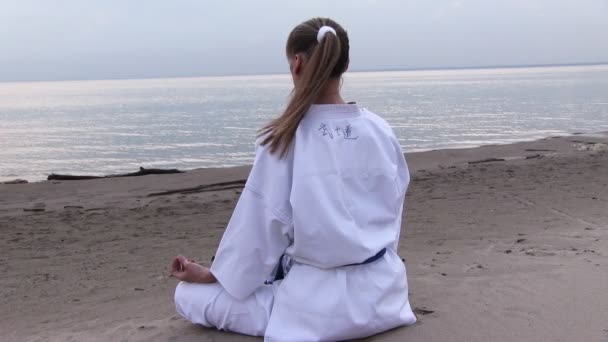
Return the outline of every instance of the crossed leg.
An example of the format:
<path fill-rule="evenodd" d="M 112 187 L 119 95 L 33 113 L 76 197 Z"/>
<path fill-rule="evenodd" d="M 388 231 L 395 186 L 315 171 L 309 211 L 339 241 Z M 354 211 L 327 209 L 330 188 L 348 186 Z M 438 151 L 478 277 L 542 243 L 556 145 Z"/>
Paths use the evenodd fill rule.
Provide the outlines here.
<path fill-rule="evenodd" d="M 262 286 L 253 294 L 243 300 L 237 300 L 227 293 L 219 283 L 204 284 L 181 282 L 176 287 L 174 298 L 177 312 L 183 317 L 193 323 L 215 328 L 253 336 L 263 336 L 265 332 L 272 309 L 274 298 L 274 285 Z"/>

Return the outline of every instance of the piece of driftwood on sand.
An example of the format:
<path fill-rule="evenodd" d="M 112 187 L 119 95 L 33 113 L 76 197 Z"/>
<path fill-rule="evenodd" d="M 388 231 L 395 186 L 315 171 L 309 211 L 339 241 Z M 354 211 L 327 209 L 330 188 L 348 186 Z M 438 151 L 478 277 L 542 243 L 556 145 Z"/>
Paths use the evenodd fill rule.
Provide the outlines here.
<path fill-rule="evenodd" d="M 103 178 L 126 177 L 130 177 L 147 175 L 156 174 L 164 174 L 185 173 L 177 169 L 148 169 L 140 167 L 139 171 L 130 173 L 101 176 L 77 175 L 70 175 L 52 174 L 47 177 L 47 180 L 76 180 L 99 179 Z"/>
<path fill-rule="evenodd" d="M 477 164 L 481 163 L 496 162 L 501 162 L 506 160 L 502 158 L 489 158 L 487 159 L 480 160 L 474 161 L 469 161 L 468 164 Z"/>
<path fill-rule="evenodd" d="M 186 194 L 203 192 L 218 191 L 233 189 L 242 189 L 245 185 L 246 179 L 239 180 L 202 185 L 195 187 L 177 189 L 160 192 L 152 193 L 148 194 L 148 197 L 167 195 L 176 194 Z"/>

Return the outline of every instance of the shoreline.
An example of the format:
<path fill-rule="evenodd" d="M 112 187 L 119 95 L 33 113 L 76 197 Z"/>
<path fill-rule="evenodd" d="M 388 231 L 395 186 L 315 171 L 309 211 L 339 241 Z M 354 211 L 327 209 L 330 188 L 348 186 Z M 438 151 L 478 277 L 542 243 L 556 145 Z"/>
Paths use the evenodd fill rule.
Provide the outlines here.
<path fill-rule="evenodd" d="M 456 151 L 480 149 L 501 146 L 507 146 L 525 143 L 530 143 L 542 141 L 549 139 L 570 138 L 578 136 L 592 137 L 600 137 L 608 135 L 608 131 L 601 131 L 597 132 L 576 132 L 545 136 L 508 142 L 500 142 L 478 145 L 455 145 L 452 147 L 444 147 L 429 149 L 417 149 L 403 153 L 407 156 L 431 152 L 435 153 L 439 151 Z M 0 185 L 5 184 L 13 185 L 18 184 L 37 183 L 50 181 L 46 179 L 29 179 L 25 177 L 15 176 L 0 176 Z M 245 164 L 241 165 L 221 167 L 217 167 L 185 169 L 181 169 L 179 170 L 186 173 L 193 172 L 200 172 L 204 170 L 218 170 L 234 168 L 251 167 L 251 164 Z M 107 175 L 99 174 L 71 172 L 69 173 L 61 173 L 68 175 L 75 175 L 98 176 L 103 177 Z M 131 172 L 136 170 L 128 171 L 126 172 Z"/>
<path fill-rule="evenodd" d="M 409 341 L 602 341 L 608 337 L 605 285 L 608 281 L 608 132 L 466 149 L 448 149 L 406 154 L 412 177 L 406 200 L 399 255 L 406 260 L 411 304 L 419 317 L 419 323 L 363 340 L 372 342 Z M 233 188 L 207 192 L 186 192 L 160 196 L 148 196 L 152 193 L 244 179 L 248 176 L 249 166 L 231 168 L 201 169 L 178 174 L 72 181 L 48 181 L 17 185 L 0 185 L 0 329 L 6 342 L 83 340 L 90 341 L 257 341 L 261 340 L 193 326 L 177 316 L 172 302 L 175 280 L 167 276 L 170 259 L 178 253 L 209 264 L 242 190 Z"/>
<path fill-rule="evenodd" d="M 544 68 L 560 68 L 567 67 L 571 68 L 584 67 L 608 67 L 608 61 L 597 61 L 593 62 L 589 62 L 546 64 L 539 64 L 501 65 L 462 66 L 432 67 L 406 68 L 370 69 L 360 69 L 348 71 L 350 73 L 372 73 L 395 72 L 421 72 L 474 70 L 511 69 Z M 193 76 L 178 76 L 174 75 L 139 77 L 120 77 L 101 79 L 90 79 L 86 78 L 80 79 L 54 80 L 39 80 L 34 79 L 16 80 L 8 80 L 0 81 L 0 84 L 36 83 L 59 82 L 86 82 L 133 80 L 148 80 L 171 79 L 210 78 L 236 78 L 266 76 L 289 76 L 289 74 L 284 72 L 263 72 L 258 74 L 251 73 L 222 75 L 218 74 L 213 74 Z"/>

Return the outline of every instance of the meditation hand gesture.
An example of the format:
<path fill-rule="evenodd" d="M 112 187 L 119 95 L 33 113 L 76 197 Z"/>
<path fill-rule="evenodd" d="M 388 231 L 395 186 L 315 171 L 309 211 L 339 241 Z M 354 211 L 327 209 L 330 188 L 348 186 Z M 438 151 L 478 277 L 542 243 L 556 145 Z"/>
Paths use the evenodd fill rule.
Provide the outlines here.
<path fill-rule="evenodd" d="M 171 275 L 179 280 L 192 283 L 213 283 L 217 281 L 213 275 L 208 268 L 196 263 L 192 260 L 180 255 L 174 258 L 171 268 Z"/>

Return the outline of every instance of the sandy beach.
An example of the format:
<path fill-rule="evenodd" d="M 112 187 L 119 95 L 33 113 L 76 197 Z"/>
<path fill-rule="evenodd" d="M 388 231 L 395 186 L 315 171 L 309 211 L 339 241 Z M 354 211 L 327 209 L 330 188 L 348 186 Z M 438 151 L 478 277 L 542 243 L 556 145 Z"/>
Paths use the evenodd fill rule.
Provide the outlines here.
<path fill-rule="evenodd" d="M 608 341 L 608 133 L 547 138 L 538 141 L 468 149 L 443 150 L 406 154 L 413 176 L 407 199 L 400 253 L 407 263 L 412 305 L 420 320 L 415 326 L 393 330 L 367 341 Z M 241 190 L 237 188 L 213 191 L 147 196 L 151 193 L 245 179 L 250 167 L 196 170 L 180 174 L 77 181 L 49 181 L 26 184 L 0 184 L 0 341 L 253 341 L 261 339 L 220 332 L 191 325 L 176 315 L 172 299 L 176 280 L 168 276 L 171 258 L 181 253 L 209 265 Z"/>

